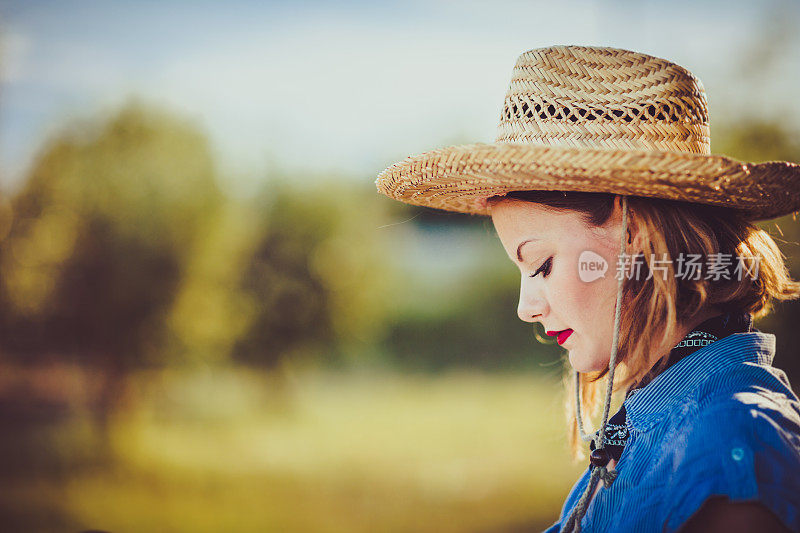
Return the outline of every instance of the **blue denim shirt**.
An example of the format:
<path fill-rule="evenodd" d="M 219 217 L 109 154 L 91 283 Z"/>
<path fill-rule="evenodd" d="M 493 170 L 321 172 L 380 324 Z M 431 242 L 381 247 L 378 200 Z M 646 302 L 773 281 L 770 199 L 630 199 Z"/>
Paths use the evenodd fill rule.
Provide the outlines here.
<path fill-rule="evenodd" d="M 790 530 L 800 532 L 800 401 L 792 390 L 784 372 L 771 366 L 775 351 L 775 336 L 756 331 L 729 335 L 698 350 L 672 365 L 641 389 L 634 390 L 624 402 L 627 412 L 628 441 L 616 467 L 618 476 L 609 489 L 602 486 L 590 502 L 581 525 L 584 532 L 632 532 L 677 531 L 713 495 L 727 496 L 733 502 L 759 501 L 769 508 Z M 587 486 L 590 471 L 588 467 L 568 495 L 558 522 L 547 529 L 547 533 L 558 532 Z"/>

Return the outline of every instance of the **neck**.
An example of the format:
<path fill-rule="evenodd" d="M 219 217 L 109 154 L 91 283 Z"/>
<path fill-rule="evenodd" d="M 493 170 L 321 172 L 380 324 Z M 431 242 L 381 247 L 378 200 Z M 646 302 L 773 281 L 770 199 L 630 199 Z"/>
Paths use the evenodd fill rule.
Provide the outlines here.
<path fill-rule="evenodd" d="M 713 317 L 723 314 L 723 311 L 713 305 L 705 308 L 698 314 L 688 321 L 679 322 L 674 334 L 666 340 L 664 344 L 654 351 L 654 353 L 660 354 L 652 360 L 645 375 L 651 372 L 661 359 L 669 355 L 670 351 L 690 332 L 700 324 L 705 321 Z"/>
<path fill-rule="evenodd" d="M 662 356 L 668 354 L 673 347 L 683 339 L 686 335 L 703 322 L 713 317 L 723 314 L 723 311 L 713 305 L 705 308 L 696 316 L 692 320 L 685 322 L 681 322 L 677 328 L 674 336 L 667 340 L 666 346 L 662 346 L 660 352 Z"/>

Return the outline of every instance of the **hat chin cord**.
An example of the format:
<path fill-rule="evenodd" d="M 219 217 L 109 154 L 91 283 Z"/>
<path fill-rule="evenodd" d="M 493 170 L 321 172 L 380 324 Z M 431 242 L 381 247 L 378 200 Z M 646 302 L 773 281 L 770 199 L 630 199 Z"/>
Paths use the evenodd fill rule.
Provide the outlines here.
<path fill-rule="evenodd" d="M 571 533 L 581 531 L 581 521 L 585 514 L 590 500 L 595 490 L 598 480 L 602 479 L 605 487 L 610 487 L 617 475 L 616 469 L 609 470 L 607 466 L 611 457 L 605 448 L 605 431 L 609 414 L 618 346 L 624 275 L 618 281 L 611 355 L 609 363 L 608 382 L 601 426 L 595 433 L 589 434 L 584 433 L 581 411 L 580 388 L 580 373 L 575 371 L 575 386 L 576 418 L 581 440 L 588 442 L 595 441 L 595 450 L 591 453 L 598 458 L 598 463 L 592 457 L 592 463 L 596 465 L 591 474 L 586 489 L 567 520 L 562 531 Z M 622 228 L 620 240 L 620 257 L 624 257 L 626 243 L 628 206 L 627 196 L 622 195 Z"/>

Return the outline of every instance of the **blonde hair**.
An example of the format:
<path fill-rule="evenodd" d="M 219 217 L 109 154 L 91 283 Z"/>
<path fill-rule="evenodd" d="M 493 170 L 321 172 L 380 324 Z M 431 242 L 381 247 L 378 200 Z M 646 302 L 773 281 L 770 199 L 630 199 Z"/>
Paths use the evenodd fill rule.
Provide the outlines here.
<path fill-rule="evenodd" d="M 619 343 L 614 391 L 624 391 L 635 385 L 650 371 L 658 372 L 665 361 L 661 358 L 672 348 L 666 344 L 683 327 L 693 325 L 710 308 L 723 312 L 744 311 L 759 319 L 770 312 L 774 300 L 782 301 L 800 298 L 800 283 L 791 279 L 783 255 L 770 235 L 731 209 L 700 204 L 639 197 L 628 197 L 629 227 L 636 239 L 632 243 L 642 263 L 641 274 L 624 280 Z M 581 213 L 588 224 L 602 226 L 611 216 L 615 194 L 538 191 L 516 191 L 505 196 L 543 204 L 556 209 L 570 209 Z M 744 274 L 708 279 L 703 276 L 676 276 L 675 266 L 681 253 L 684 257 L 697 254 L 705 261 L 713 262 L 712 258 L 728 257 L 732 267 L 739 266 Z M 608 368 L 600 372 L 580 373 L 581 408 L 585 422 L 596 415 L 602 402 L 601 393 L 605 388 Z M 568 439 L 575 460 L 583 458 L 583 444 L 579 436 L 575 410 L 575 381 L 573 372 L 567 360 L 565 367 L 566 411 L 569 426 Z M 492 203 L 505 197 L 492 197 Z"/>

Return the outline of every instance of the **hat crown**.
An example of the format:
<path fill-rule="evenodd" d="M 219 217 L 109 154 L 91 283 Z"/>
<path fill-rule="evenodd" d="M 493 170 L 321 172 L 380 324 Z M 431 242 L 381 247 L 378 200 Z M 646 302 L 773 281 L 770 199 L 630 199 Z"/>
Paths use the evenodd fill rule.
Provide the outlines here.
<path fill-rule="evenodd" d="M 701 82 L 683 67 L 665 60 L 633 51 L 602 47 L 555 46 L 531 50 L 520 55 L 514 68 L 511 82 L 503 106 L 496 141 L 503 143 L 521 143 L 550 146 L 599 149 L 660 151 L 710 154 L 709 122 L 706 97 Z"/>

